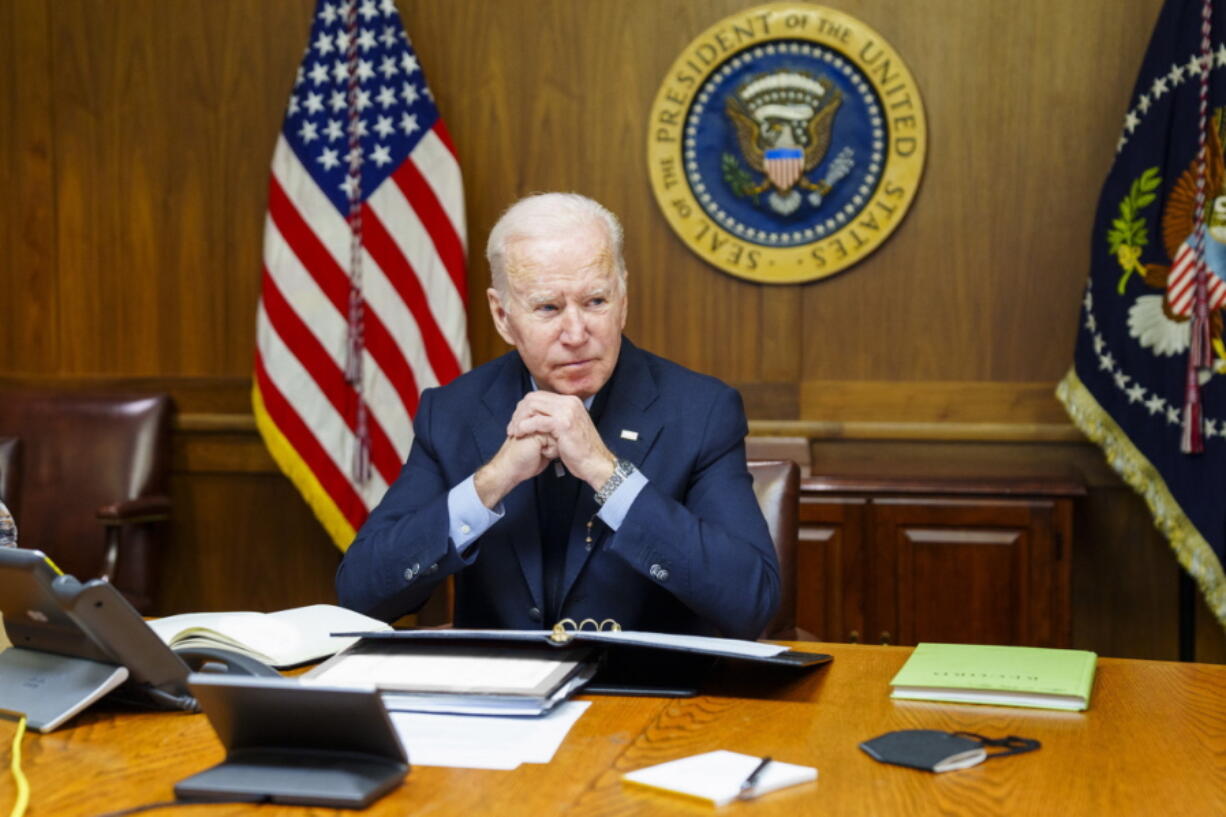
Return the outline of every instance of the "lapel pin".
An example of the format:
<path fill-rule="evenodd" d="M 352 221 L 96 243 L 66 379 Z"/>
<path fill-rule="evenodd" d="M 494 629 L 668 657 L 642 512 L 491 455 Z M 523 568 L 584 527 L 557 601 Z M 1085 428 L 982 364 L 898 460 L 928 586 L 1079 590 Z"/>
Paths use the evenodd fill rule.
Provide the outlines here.
<path fill-rule="evenodd" d="M 633 430 L 623 429 L 620 434 L 620 438 L 632 441 L 637 441 L 639 436 L 638 432 Z"/>

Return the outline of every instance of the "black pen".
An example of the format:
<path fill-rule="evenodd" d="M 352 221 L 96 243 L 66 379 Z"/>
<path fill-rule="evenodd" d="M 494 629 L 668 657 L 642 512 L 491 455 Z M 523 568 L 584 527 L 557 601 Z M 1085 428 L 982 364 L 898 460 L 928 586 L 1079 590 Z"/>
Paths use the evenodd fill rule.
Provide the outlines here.
<path fill-rule="evenodd" d="M 740 785 L 740 789 L 739 798 L 744 799 L 748 797 L 756 785 L 763 771 L 772 760 L 771 756 L 765 756 L 761 760 L 753 770 Z"/>

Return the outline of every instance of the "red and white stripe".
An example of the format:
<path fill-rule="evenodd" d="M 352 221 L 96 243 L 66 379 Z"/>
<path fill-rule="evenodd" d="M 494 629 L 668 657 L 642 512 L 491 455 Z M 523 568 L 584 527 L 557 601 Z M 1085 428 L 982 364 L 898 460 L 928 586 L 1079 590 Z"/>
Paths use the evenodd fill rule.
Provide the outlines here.
<path fill-rule="evenodd" d="M 1218 279 L 1208 272 L 1204 258 L 1205 226 L 1205 194 L 1207 167 L 1207 142 L 1209 79 L 1213 64 L 1211 49 L 1212 0 L 1202 0 L 1200 75 L 1198 102 L 1198 171 L 1196 180 L 1193 267 L 1190 303 L 1189 309 L 1192 315 L 1189 349 L 1185 381 L 1185 400 L 1181 438 L 1181 450 L 1185 453 L 1200 453 L 1203 449 L 1203 408 L 1201 399 L 1199 378 L 1202 371 L 1210 366 L 1211 359 L 1209 329 L 1210 278 Z"/>
<path fill-rule="evenodd" d="M 1167 297 L 1172 313 L 1182 317 L 1188 317 L 1194 312 L 1198 259 L 1197 253 L 1190 241 L 1191 237 L 1181 245 L 1170 271 L 1167 282 Z M 1226 283 L 1214 273 L 1206 268 L 1204 272 L 1208 311 L 1212 311 L 1226 304 Z"/>
<path fill-rule="evenodd" d="M 768 176 L 776 187 L 783 192 L 792 188 L 797 182 L 803 171 L 803 157 L 798 158 L 766 159 L 764 165 Z"/>
<path fill-rule="evenodd" d="M 421 389 L 446 383 L 471 366 L 466 330 L 466 239 L 460 170 L 441 119 L 400 166 L 362 204 L 361 284 L 363 337 L 360 384 L 346 383 L 350 304 L 351 223 L 322 192 L 282 136 L 273 157 L 265 235 L 263 287 L 257 321 L 256 378 L 268 415 L 355 531 L 400 471 L 413 439 L 412 423 Z M 352 467 L 358 448 L 358 400 L 364 400 L 371 466 L 369 481 L 356 480 Z"/>

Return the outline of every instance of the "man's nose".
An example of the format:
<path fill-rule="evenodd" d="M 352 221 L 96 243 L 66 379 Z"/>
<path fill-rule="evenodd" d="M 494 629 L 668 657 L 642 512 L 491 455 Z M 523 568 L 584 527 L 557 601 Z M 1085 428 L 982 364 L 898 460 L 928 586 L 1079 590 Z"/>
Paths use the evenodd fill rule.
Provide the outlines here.
<path fill-rule="evenodd" d="M 562 329 L 561 338 L 563 343 L 574 345 L 581 343 L 585 340 L 587 333 L 586 320 L 579 310 L 572 308 L 566 308 L 562 316 Z"/>

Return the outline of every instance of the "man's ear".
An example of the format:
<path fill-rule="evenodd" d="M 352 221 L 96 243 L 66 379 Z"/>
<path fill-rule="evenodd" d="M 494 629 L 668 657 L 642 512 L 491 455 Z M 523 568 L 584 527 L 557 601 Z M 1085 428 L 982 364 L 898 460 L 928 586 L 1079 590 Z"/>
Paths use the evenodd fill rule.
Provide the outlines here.
<path fill-rule="evenodd" d="M 627 319 L 629 302 L 628 293 L 628 289 L 626 283 L 625 278 L 622 278 L 621 285 L 621 296 L 622 302 L 621 309 L 620 330 L 624 331 Z"/>
<path fill-rule="evenodd" d="M 487 297 L 492 318 L 497 331 L 507 344 L 512 346 L 516 345 L 510 330 L 509 317 L 497 290 L 492 287 L 487 289 Z"/>

